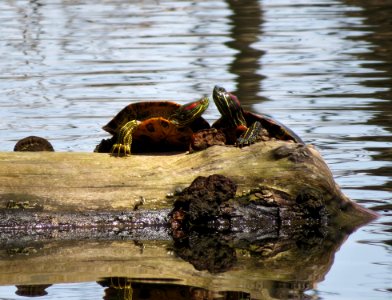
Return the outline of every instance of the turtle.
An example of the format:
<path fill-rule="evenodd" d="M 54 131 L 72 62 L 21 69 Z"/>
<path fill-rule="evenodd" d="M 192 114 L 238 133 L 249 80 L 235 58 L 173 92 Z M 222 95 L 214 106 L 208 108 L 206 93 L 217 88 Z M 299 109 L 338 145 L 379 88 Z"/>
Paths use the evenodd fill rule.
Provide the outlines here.
<path fill-rule="evenodd" d="M 149 101 L 132 103 L 122 109 L 107 125 L 103 126 L 104 130 L 113 135 L 112 139 L 102 141 L 97 147 L 96 152 L 103 152 L 101 148 L 106 148 L 111 147 L 110 154 L 119 156 L 131 154 L 131 147 L 133 152 L 170 151 L 182 151 L 188 149 L 192 138 L 193 132 L 210 127 L 209 123 L 200 116 L 205 111 L 209 104 L 209 99 L 205 97 L 198 100 L 182 105 L 169 101 Z M 107 145 L 102 147 L 103 141 Z"/>
<path fill-rule="evenodd" d="M 20 140 L 16 143 L 14 147 L 14 151 L 18 152 L 21 151 L 28 151 L 32 152 L 41 151 L 49 151 L 53 153 L 54 149 L 52 145 L 47 139 L 37 136 L 29 136 Z"/>
<path fill-rule="evenodd" d="M 216 121 L 212 125 L 213 128 L 220 129 L 226 134 L 227 141 L 229 144 L 233 144 L 239 147 L 246 146 L 256 142 L 259 138 L 263 131 L 267 133 L 270 138 L 274 138 L 281 140 L 292 141 L 296 143 L 304 144 L 301 138 L 290 129 L 271 117 L 264 114 L 257 114 L 243 109 L 239 100 L 235 95 L 226 91 L 223 87 L 215 86 L 213 92 L 213 99 L 222 117 Z"/>

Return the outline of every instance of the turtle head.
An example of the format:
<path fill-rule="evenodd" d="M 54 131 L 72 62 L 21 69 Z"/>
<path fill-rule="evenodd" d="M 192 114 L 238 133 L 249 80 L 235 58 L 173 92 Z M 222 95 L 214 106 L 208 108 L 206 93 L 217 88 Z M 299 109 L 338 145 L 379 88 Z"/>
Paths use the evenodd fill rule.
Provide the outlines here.
<path fill-rule="evenodd" d="M 170 118 L 172 122 L 176 125 L 180 127 L 184 127 L 188 125 L 194 121 L 196 119 L 200 117 L 207 108 L 209 104 L 209 100 L 207 96 L 202 99 L 182 105 L 172 114 Z"/>
<path fill-rule="evenodd" d="M 243 113 L 242 107 L 240 102 L 236 96 L 226 91 L 223 87 L 215 86 L 213 92 L 213 98 L 216 105 L 223 119 L 229 124 L 233 127 L 246 126 L 246 122 Z"/>

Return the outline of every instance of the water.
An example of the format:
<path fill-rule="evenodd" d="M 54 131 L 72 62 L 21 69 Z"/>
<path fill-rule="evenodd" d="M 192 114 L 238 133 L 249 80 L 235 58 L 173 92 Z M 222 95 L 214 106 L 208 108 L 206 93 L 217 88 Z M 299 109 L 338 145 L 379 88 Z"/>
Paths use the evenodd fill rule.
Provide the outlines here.
<path fill-rule="evenodd" d="M 92 151 L 100 139 L 108 137 L 100 128 L 128 102 L 149 99 L 168 99 L 183 103 L 211 93 L 214 84 L 220 84 L 237 93 L 247 109 L 271 114 L 292 129 L 308 143 L 312 143 L 319 149 L 345 193 L 361 205 L 377 210 L 382 217 L 352 234 L 335 255 L 333 264 L 325 275 L 305 292 L 314 299 L 390 299 L 392 287 L 391 209 L 392 189 L 392 22 L 392 3 L 388 1 L 344 0 L 318 0 L 306 1 L 274 0 L 224 1 L 114 1 L 7 0 L 0 3 L 0 17 L 2 28 L 0 35 L 0 151 L 11 151 L 17 139 L 33 134 L 49 138 L 57 151 Z M 41 299 L 96 299 L 103 296 L 103 288 L 92 279 L 87 283 L 69 283 L 79 281 L 75 278 L 65 278 L 47 289 L 48 295 Z M 11 283 L 0 288 L 0 298 L 19 299 Z M 214 105 L 210 105 L 205 117 L 211 122 L 220 116 Z"/>

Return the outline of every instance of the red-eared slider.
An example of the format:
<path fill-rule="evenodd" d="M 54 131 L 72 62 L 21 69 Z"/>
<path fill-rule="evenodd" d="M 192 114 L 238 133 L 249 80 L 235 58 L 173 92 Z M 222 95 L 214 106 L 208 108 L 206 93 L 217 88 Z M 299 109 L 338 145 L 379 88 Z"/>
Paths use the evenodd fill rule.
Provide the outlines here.
<path fill-rule="evenodd" d="M 215 122 L 212 127 L 223 130 L 227 137 L 228 143 L 234 144 L 240 147 L 252 144 L 258 140 L 260 134 L 263 130 L 267 131 L 269 137 L 278 139 L 279 140 L 290 140 L 298 143 L 305 144 L 299 136 L 298 136 L 291 130 L 276 120 L 264 114 L 256 114 L 242 109 L 240 102 L 236 96 L 228 92 L 223 88 L 215 85 L 213 92 L 213 99 L 222 117 Z"/>
<path fill-rule="evenodd" d="M 202 98 L 202 99 L 183 105 L 167 101 L 155 101 L 134 103 L 127 106 L 120 111 L 103 129 L 113 135 L 113 139 L 110 140 L 111 153 L 118 155 L 127 155 L 131 154 L 131 147 L 133 152 L 166 151 L 181 151 L 189 149 L 190 142 L 192 138 L 193 132 L 202 129 L 209 128 L 209 124 L 201 116 L 208 106 L 209 102 L 208 98 Z M 105 152 L 100 150 L 98 145 L 98 152 Z"/>

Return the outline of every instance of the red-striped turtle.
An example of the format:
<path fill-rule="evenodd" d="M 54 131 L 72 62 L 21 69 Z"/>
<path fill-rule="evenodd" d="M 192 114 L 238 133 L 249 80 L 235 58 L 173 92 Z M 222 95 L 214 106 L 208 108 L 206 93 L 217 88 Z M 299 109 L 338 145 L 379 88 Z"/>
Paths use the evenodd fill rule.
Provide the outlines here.
<path fill-rule="evenodd" d="M 110 141 L 111 153 L 118 156 L 125 155 L 129 155 L 133 152 L 146 152 L 180 151 L 189 149 L 190 142 L 195 131 L 202 129 L 209 128 L 209 124 L 201 116 L 208 106 L 209 102 L 208 97 L 183 105 L 168 101 L 150 101 L 134 103 L 130 104 L 121 110 L 103 129 L 114 136 Z M 98 152 L 105 152 L 99 150 L 98 148 Z"/>
<path fill-rule="evenodd" d="M 252 144 L 257 141 L 262 131 L 267 130 L 269 138 L 275 138 L 279 140 L 287 140 L 303 144 L 302 139 L 291 130 L 276 120 L 264 114 L 257 114 L 243 110 L 240 102 L 236 96 L 228 92 L 223 88 L 215 85 L 213 92 L 213 99 L 218 109 L 221 114 L 221 118 L 216 121 L 212 126 L 214 128 L 221 129 L 226 135 L 228 143 L 234 144 L 240 147 Z"/>

